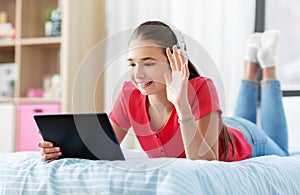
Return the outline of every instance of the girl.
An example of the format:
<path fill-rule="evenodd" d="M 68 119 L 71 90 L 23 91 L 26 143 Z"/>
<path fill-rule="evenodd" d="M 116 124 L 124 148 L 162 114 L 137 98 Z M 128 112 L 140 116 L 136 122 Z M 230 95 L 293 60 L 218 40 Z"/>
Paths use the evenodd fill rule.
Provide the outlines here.
<path fill-rule="evenodd" d="M 275 78 L 275 68 L 272 59 L 276 41 L 276 33 L 256 34 L 250 39 L 249 44 L 244 79 L 242 83 L 235 116 L 234 118 L 223 117 L 219 104 L 217 92 L 211 79 L 200 76 L 195 67 L 187 57 L 185 45 L 178 35 L 167 25 L 158 21 L 150 21 L 142 24 L 135 29 L 129 41 L 128 66 L 131 82 L 125 82 L 116 102 L 110 114 L 111 123 L 119 141 L 122 141 L 131 126 L 142 147 L 149 157 L 171 157 L 180 158 L 231 161 L 237 161 L 256 156 L 272 154 L 281 155 L 287 155 L 287 132 L 285 118 L 281 100 L 281 93 L 279 83 Z M 261 110 L 263 131 L 255 125 L 258 85 L 254 78 L 259 67 L 258 62 L 262 66 L 263 72 Z M 50 162 L 58 158 L 61 154 L 59 147 L 53 147 L 52 143 L 41 141 L 39 145 L 44 160 Z"/>

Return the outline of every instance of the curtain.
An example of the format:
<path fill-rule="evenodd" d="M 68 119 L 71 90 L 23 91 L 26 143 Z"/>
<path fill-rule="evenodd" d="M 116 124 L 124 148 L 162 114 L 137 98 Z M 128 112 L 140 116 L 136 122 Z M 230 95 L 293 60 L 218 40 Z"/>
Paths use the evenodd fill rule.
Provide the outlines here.
<path fill-rule="evenodd" d="M 123 81 L 128 80 L 126 58 L 127 41 L 133 29 L 141 23 L 147 20 L 160 20 L 176 26 L 182 32 L 186 39 L 189 56 L 191 60 L 198 68 L 203 75 L 212 78 L 216 85 L 219 96 L 221 106 L 225 115 L 230 115 L 233 113 L 239 87 L 239 82 L 242 77 L 243 71 L 243 66 L 247 40 L 248 36 L 254 31 L 255 13 L 255 0 L 230 0 L 226 1 L 220 0 L 189 0 L 185 1 L 179 0 L 154 0 L 150 1 L 132 0 L 108 0 L 106 3 L 106 23 L 107 39 L 105 40 L 106 46 L 106 54 L 104 96 L 104 108 L 106 112 L 110 111 L 121 89 Z"/>

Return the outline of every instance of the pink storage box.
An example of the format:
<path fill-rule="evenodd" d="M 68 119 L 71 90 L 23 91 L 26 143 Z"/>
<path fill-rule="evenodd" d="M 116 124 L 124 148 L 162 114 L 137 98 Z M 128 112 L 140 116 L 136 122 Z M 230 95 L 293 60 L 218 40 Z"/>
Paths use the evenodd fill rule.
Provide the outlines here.
<path fill-rule="evenodd" d="M 43 139 L 42 138 L 38 132 L 38 128 L 35 122 L 33 117 L 34 115 L 43 114 L 56 114 L 60 112 L 60 107 L 59 103 L 34 104 L 27 104 L 23 103 L 25 104 L 19 104 L 18 107 L 18 124 L 17 145 L 17 151 L 39 151 L 38 142 Z"/>
<path fill-rule="evenodd" d="M 35 88 L 30 88 L 27 92 L 27 97 L 33 97 L 31 98 L 38 97 L 43 97 L 43 89 Z"/>

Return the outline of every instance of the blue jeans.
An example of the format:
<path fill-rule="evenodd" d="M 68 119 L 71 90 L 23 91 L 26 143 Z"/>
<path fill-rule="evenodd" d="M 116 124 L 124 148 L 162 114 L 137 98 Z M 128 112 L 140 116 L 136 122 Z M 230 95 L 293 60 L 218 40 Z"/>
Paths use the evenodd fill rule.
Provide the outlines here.
<path fill-rule="evenodd" d="M 247 80 L 242 80 L 236 108 L 234 115 L 234 117 L 223 117 L 224 123 L 228 126 L 241 131 L 252 146 L 253 150 L 252 157 L 267 155 L 271 155 L 288 156 L 288 140 L 287 125 L 282 102 L 282 94 L 279 81 L 277 80 L 269 80 L 261 81 L 261 93 L 260 110 L 261 116 L 260 120 L 261 128 L 257 126 L 256 122 L 257 116 L 258 92 L 259 89 L 258 82 Z"/>

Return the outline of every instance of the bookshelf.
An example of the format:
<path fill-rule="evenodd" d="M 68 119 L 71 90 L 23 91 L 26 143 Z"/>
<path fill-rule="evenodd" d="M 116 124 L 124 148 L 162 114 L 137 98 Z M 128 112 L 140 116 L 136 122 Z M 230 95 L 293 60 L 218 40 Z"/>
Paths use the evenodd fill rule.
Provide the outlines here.
<path fill-rule="evenodd" d="M 61 32 L 61 36 L 51 37 L 45 35 L 45 15 L 48 11 L 57 7 L 59 3 L 58 0 L 0 0 L 0 10 L 6 13 L 7 21 L 14 26 L 15 34 L 12 39 L 0 40 L 0 68 L 8 64 L 14 64 L 17 68 L 16 76 L 13 87 L 13 95 L 6 97 L 0 97 L 0 113 L 5 119 L 5 127 L 0 126 L 1 137 L 0 142 L 5 144 L 0 145 L 0 152 L 14 152 L 36 139 L 36 137 L 28 140 L 21 136 L 28 131 L 37 131 L 23 128 L 32 127 L 33 123 L 24 125 L 20 122 L 22 117 L 29 117 L 20 108 L 25 107 L 29 109 L 28 113 L 33 114 L 35 110 L 49 110 L 54 105 L 56 112 L 67 113 L 73 112 L 73 106 L 72 99 L 74 95 L 73 90 L 77 72 L 80 68 L 81 63 L 95 45 L 105 37 L 105 0 L 76 1 L 68 0 L 61 0 L 62 19 Z M 43 89 L 44 85 L 44 78 L 54 74 L 59 75 L 61 79 L 61 95 L 58 97 L 27 97 L 29 89 Z M 95 97 L 97 104 L 96 110 L 93 102 L 87 104 L 84 96 L 77 98 L 78 102 L 76 102 L 77 107 L 76 111 L 102 111 L 103 105 L 102 91 L 103 83 L 99 83 L 100 90 Z M 75 86 L 84 92 L 78 96 L 86 93 L 85 90 L 96 90 L 83 84 Z M 87 72 L 87 78 L 90 79 L 90 72 Z M 11 117 L 7 115 L 6 113 L 10 113 Z M 20 146 L 21 141 L 24 145 Z"/>
<path fill-rule="evenodd" d="M 27 96 L 28 90 L 32 88 L 41 89 L 43 88 L 43 80 L 46 75 L 50 75 L 57 74 L 62 76 L 60 69 L 62 65 L 60 57 L 61 55 L 61 37 L 45 37 L 45 13 L 49 10 L 56 8 L 58 5 L 58 0 L 0 0 L 0 12 L 7 14 L 7 23 L 13 24 L 15 33 L 15 36 L 11 39 L 0 39 L 0 67 L 4 64 L 15 64 L 17 72 L 13 88 L 13 95 L 4 98 L 0 96 L 0 102 L 7 101 L 9 97 L 12 102 L 18 101 L 23 98 L 30 100 Z M 58 98 L 52 101 L 60 101 Z M 44 101 L 43 97 L 38 99 Z"/>

